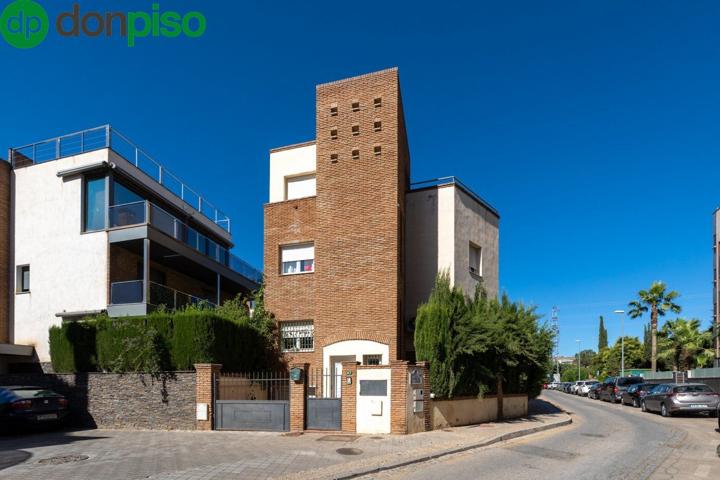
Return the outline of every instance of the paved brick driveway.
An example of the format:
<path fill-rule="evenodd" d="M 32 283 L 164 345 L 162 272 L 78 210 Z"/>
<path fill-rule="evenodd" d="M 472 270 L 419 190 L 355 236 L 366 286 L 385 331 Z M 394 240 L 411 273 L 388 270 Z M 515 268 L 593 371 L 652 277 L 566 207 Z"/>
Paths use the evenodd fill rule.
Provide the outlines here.
<path fill-rule="evenodd" d="M 188 432 L 89 430 L 69 432 L 53 432 L 0 438 L 0 479 L 75 480 L 97 479 L 106 480 L 125 480 L 150 478 L 158 480 L 224 479 L 291 477 L 317 478 L 321 476 L 332 478 L 338 474 L 371 465 L 382 465 L 477 442 L 494 435 L 527 429 L 562 420 L 558 414 L 541 414 L 533 418 L 479 426 L 463 427 L 403 436 L 345 436 L 337 434 L 307 433 L 300 436 L 263 432 Z M 336 451 L 341 448 L 360 449 L 360 455 L 342 455 Z M 71 461 L 73 457 L 86 459 L 65 463 L 53 463 L 67 457 Z"/>

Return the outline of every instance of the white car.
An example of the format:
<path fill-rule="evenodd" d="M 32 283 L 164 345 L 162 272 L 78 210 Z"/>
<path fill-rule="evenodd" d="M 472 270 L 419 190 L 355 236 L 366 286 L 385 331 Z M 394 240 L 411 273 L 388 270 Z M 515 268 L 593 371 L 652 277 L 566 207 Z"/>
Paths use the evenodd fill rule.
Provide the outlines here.
<path fill-rule="evenodd" d="M 596 380 L 587 380 L 587 381 L 580 382 L 583 384 L 579 386 L 577 390 L 577 395 L 583 396 L 587 396 L 590 388 L 594 385 L 598 383 L 600 383 Z"/>
<path fill-rule="evenodd" d="M 573 394 L 577 394 L 578 390 L 578 388 L 585 382 L 583 381 L 575 381 L 570 387 L 570 393 Z"/>

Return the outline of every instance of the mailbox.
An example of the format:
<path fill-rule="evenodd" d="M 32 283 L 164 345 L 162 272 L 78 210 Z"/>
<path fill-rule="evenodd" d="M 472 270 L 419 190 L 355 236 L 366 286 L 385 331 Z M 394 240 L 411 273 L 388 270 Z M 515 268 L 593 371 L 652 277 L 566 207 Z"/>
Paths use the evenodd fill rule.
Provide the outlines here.
<path fill-rule="evenodd" d="M 289 376 L 290 374 L 290 379 L 295 382 L 300 382 L 303 378 L 303 369 L 301 368 L 296 367 L 291 369 L 290 368 Z"/>

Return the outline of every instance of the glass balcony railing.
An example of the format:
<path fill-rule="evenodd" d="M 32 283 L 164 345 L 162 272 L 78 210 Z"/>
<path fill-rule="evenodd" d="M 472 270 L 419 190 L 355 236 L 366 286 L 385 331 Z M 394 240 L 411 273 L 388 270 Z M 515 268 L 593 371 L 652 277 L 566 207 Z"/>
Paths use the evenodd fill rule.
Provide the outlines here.
<path fill-rule="evenodd" d="M 158 206 L 148 201 L 139 201 L 125 204 L 114 205 L 109 208 L 109 224 L 110 228 L 126 227 L 148 223 L 169 236 L 178 240 L 206 256 L 257 283 L 262 283 L 262 273 L 231 253 L 227 249 L 178 219 Z"/>
<path fill-rule="evenodd" d="M 152 157 L 121 133 L 108 125 L 93 128 L 10 149 L 10 161 L 15 169 L 106 148 L 111 149 L 162 186 L 223 229 L 230 233 L 231 221 L 229 217 Z"/>
<path fill-rule="evenodd" d="M 217 306 L 213 301 L 186 293 L 155 282 L 149 282 L 149 295 L 148 304 L 156 306 L 163 306 L 168 309 L 173 310 L 181 309 L 189 305 L 203 305 L 211 307 Z M 130 280 L 132 281 L 115 282 L 111 283 L 111 304 L 116 305 L 143 303 L 143 280 Z"/>
<path fill-rule="evenodd" d="M 143 299 L 143 280 L 133 280 L 131 281 L 115 282 L 111 284 L 111 304 L 116 305 L 125 304 L 142 303 Z"/>

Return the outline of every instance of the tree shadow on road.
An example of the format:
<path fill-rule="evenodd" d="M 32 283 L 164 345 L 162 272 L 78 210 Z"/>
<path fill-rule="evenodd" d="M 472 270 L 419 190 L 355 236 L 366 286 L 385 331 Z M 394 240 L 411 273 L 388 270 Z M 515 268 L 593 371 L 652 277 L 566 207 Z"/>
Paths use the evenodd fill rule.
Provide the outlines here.
<path fill-rule="evenodd" d="M 545 400 L 540 399 L 536 398 L 529 401 L 528 406 L 528 416 L 540 415 L 549 414 L 556 414 L 564 412 L 559 408 L 553 404 Z"/>

